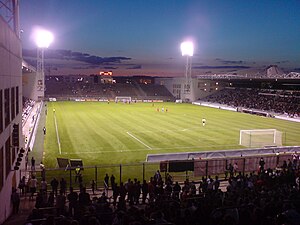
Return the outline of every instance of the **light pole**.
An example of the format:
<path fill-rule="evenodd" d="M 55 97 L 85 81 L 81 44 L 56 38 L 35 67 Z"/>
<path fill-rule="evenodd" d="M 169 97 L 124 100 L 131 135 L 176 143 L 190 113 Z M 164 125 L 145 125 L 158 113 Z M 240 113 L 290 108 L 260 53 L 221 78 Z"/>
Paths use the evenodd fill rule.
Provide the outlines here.
<path fill-rule="evenodd" d="M 192 42 L 188 41 L 181 43 L 181 50 L 182 56 L 186 56 L 186 60 L 185 75 L 185 80 L 184 87 L 180 90 L 182 90 L 181 98 L 184 102 L 187 98 L 187 97 L 191 92 L 191 68 L 192 62 L 191 58 L 193 55 L 194 51 L 194 47 Z"/>
<path fill-rule="evenodd" d="M 44 64 L 44 50 L 50 46 L 54 39 L 54 37 L 52 33 L 46 30 L 41 29 L 37 29 L 39 30 L 36 30 L 34 35 L 35 39 L 35 42 L 37 46 L 37 87 L 36 85 L 37 100 L 41 100 L 44 98 L 45 92 L 45 83 Z"/>

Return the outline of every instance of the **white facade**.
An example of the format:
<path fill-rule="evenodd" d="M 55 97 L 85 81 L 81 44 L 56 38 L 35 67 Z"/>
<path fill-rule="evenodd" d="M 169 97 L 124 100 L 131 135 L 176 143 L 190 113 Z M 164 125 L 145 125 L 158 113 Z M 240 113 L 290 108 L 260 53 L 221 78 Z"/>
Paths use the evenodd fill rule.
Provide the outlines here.
<path fill-rule="evenodd" d="M 22 146 L 22 134 L 21 136 L 22 128 L 22 68 L 21 47 L 21 43 L 18 36 L 0 15 L 0 225 L 10 216 L 12 210 L 10 197 L 11 195 L 12 187 L 16 187 L 19 180 L 19 172 L 14 170 L 14 165 L 15 165 L 18 152 L 18 148 L 13 146 L 12 132 L 14 123 L 19 125 L 19 142 Z"/>
<path fill-rule="evenodd" d="M 188 102 L 192 102 L 198 100 L 199 98 L 203 98 L 214 93 L 215 92 L 221 90 L 224 86 L 225 85 L 215 80 L 206 79 L 194 78 L 191 79 L 191 91 L 188 95 L 184 96 L 183 97 L 184 90 L 184 86 L 186 83 L 186 79 L 183 77 L 169 77 L 167 78 L 155 78 L 155 83 L 157 84 L 164 85 L 173 95 L 176 99 L 182 99 Z"/>

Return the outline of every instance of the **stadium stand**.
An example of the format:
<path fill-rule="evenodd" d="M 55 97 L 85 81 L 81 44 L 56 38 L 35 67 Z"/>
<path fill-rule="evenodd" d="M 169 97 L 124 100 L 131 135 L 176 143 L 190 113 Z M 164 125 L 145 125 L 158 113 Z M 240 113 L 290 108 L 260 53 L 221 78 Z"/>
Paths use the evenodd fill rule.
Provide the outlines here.
<path fill-rule="evenodd" d="M 129 96 L 133 99 L 143 100 L 146 99 L 158 99 L 171 101 L 175 100 L 171 93 L 167 90 L 164 86 L 155 84 L 138 84 L 137 82 L 127 83 L 98 83 L 90 82 L 82 80 L 78 80 L 74 82 L 70 82 L 65 77 L 51 76 L 46 78 L 46 97 L 51 98 L 56 98 L 60 97 L 69 98 L 75 97 L 94 98 L 104 98 L 114 100 L 116 96 Z"/>
<path fill-rule="evenodd" d="M 23 97 L 23 103 L 22 118 L 22 124 L 24 124 L 27 120 L 33 107 L 35 103 L 35 101 L 30 99 L 25 99 L 27 98 Z"/>
<path fill-rule="evenodd" d="M 280 91 L 275 91 L 256 89 L 226 88 L 209 96 L 200 100 L 205 101 L 214 102 L 231 106 L 236 107 L 242 107 L 252 109 L 256 109 L 275 113 L 284 114 L 293 117 L 299 117 L 300 107 L 300 97 L 298 92 L 290 92 L 279 90 Z"/>
<path fill-rule="evenodd" d="M 225 189 L 220 188 L 220 181 L 217 176 L 213 178 L 210 176 L 204 177 L 197 183 L 187 179 L 180 185 L 167 174 L 164 180 L 158 170 L 148 182 L 144 181 L 142 183 L 136 179 L 130 180 L 123 184 L 110 183 L 111 190 L 108 195 L 104 191 L 97 195 L 93 195 L 84 188 L 78 193 L 71 191 L 65 195 L 61 193 L 56 195 L 40 192 L 35 198 L 35 207 L 27 219 L 27 224 L 87 224 L 128 224 L 181 224 L 197 224 L 218 225 L 229 224 L 235 225 L 266 224 L 270 225 L 285 224 L 298 224 L 300 217 L 299 211 L 300 207 L 299 200 L 299 175 L 300 169 L 298 156 L 285 161 L 276 169 L 264 168 L 263 160 L 257 165 L 258 171 L 248 174 L 235 171 L 233 166 L 229 173 L 228 184 Z"/>

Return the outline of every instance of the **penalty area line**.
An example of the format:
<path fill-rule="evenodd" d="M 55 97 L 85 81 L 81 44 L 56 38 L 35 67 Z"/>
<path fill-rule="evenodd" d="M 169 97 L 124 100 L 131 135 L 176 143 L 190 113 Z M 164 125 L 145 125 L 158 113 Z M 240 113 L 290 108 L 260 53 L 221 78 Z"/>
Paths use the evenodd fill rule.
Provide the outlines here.
<path fill-rule="evenodd" d="M 147 148 L 152 150 L 152 148 L 146 144 L 136 137 L 129 132 L 126 132 L 127 134 L 142 144 L 147 147 Z"/>
<path fill-rule="evenodd" d="M 59 150 L 59 154 L 62 154 L 61 150 L 61 146 L 59 136 L 57 122 L 55 112 L 54 114 L 54 120 L 56 133 L 58 146 Z"/>

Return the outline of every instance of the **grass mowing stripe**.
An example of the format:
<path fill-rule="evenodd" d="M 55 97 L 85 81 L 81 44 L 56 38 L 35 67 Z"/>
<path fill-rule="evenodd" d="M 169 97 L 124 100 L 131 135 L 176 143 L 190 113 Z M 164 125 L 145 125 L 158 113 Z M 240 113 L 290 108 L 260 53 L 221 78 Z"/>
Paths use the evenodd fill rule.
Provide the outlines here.
<path fill-rule="evenodd" d="M 238 145 L 240 129 L 247 129 L 274 128 L 284 132 L 283 139 L 285 144 L 300 145 L 299 134 L 299 124 L 292 122 L 282 121 L 271 118 L 266 119 L 262 117 L 186 104 L 162 103 L 156 103 L 154 108 L 151 103 L 122 104 L 93 102 L 49 102 L 49 113 L 52 107 L 56 109 L 56 118 L 59 125 L 59 135 L 63 155 L 69 158 L 82 158 L 86 165 L 115 164 L 123 163 L 140 162 L 145 160 L 147 154 L 219 150 L 245 148 Z M 46 166 L 56 166 L 55 158 L 60 156 L 57 150 L 56 131 L 52 112 L 47 117 L 47 133 L 45 145 L 46 156 L 45 160 Z M 201 121 L 202 117 L 206 117 L 208 125 L 203 128 Z M 125 132 L 128 132 L 152 149 L 149 149 Z M 156 108 L 168 108 L 168 112 L 157 112 Z"/>

